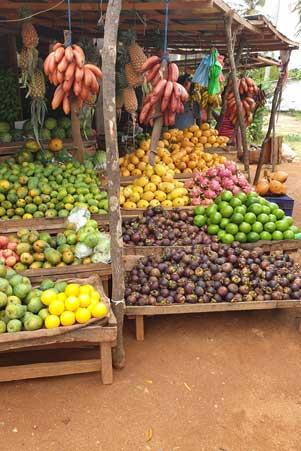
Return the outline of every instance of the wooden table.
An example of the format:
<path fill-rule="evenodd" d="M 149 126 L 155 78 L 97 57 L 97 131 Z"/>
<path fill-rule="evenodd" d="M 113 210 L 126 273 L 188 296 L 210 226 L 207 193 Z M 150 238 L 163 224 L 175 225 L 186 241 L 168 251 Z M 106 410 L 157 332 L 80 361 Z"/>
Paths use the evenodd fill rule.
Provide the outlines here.
<path fill-rule="evenodd" d="M 0 343 L 0 351 L 3 362 L 3 354 L 10 353 L 9 356 L 13 357 L 13 352 L 20 351 L 28 351 L 32 353 L 38 350 L 42 350 L 45 352 L 50 349 L 78 348 L 81 346 L 94 346 L 98 348 L 99 358 L 92 359 L 56 361 L 36 363 L 27 363 L 16 365 L 10 365 L 0 366 L 0 382 L 46 377 L 95 372 L 100 372 L 103 384 L 112 384 L 113 380 L 112 359 L 112 347 L 116 346 L 117 332 L 117 325 L 115 317 L 112 311 L 109 321 L 106 325 L 92 325 L 71 331 L 64 334 L 50 337 L 29 338 L 28 340 L 4 342 Z M 10 360 L 14 361 L 14 357 Z"/>
<path fill-rule="evenodd" d="M 271 301 L 255 302 L 222 303 L 194 304 L 176 304 L 161 306 L 127 306 L 125 315 L 131 319 L 135 319 L 136 337 L 138 341 L 144 341 L 144 317 L 147 316 L 182 314 L 195 313 L 207 313 L 231 311 L 246 311 L 279 309 L 296 308 L 301 308 L 301 300 L 293 300 L 277 301 L 269 300 Z"/>

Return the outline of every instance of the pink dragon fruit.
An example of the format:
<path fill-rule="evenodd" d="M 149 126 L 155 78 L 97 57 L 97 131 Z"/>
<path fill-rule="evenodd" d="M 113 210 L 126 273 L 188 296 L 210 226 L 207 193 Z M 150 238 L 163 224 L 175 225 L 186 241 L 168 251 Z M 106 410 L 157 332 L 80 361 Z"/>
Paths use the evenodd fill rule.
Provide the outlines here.
<path fill-rule="evenodd" d="M 224 178 L 222 181 L 222 187 L 227 190 L 232 190 L 234 186 L 234 185 L 233 181 L 229 178 Z"/>
<path fill-rule="evenodd" d="M 222 189 L 219 182 L 216 180 L 211 180 L 209 184 L 209 188 L 216 193 L 220 193 L 220 192 Z"/>
<path fill-rule="evenodd" d="M 193 206 L 200 205 L 201 201 L 200 198 L 192 198 L 191 201 L 191 203 Z"/>
<path fill-rule="evenodd" d="M 218 174 L 218 168 L 214 167 L 211 168 L 206 171 L 206 176 L 211 177 L 212 177 L 212 178 L 217 176 Z"/>
<path fill-rule="evenodd" d="M 215 192 L 210 189 L 209 189 L 205 191 L 204 194 L 205 198 L 210 199 L 215 199 L 216 197 L 216 192 Z"/>
<path fill-rule="evenodd" d="M 224 163 L 224 166 L 231 171 L 232 174 L 236 174 L 238 170 L 238 169 L 236 165 L 233 161 L 226 160 Z"/>
<path fill-rule="evenodd" d="M 232 190 L 233 195 L 237 195 L 240 191 L 241 193 L 241 188 L 236 185 L 235 185 Z"/>
<path fill-rule="evenodd" d="M 232 174 L 230 170 L 225 168 L 221 168 L 219 172 L 219 176 L 223 179 L 226 178 L 232 178 Z"/>
<path fill-rule="evenodd" d="M 202 191 L 201 188 L 200 188 L 196 186 L 191 190 L 191 196 L 194 198 L 198 198 L 200 195 Z"/>

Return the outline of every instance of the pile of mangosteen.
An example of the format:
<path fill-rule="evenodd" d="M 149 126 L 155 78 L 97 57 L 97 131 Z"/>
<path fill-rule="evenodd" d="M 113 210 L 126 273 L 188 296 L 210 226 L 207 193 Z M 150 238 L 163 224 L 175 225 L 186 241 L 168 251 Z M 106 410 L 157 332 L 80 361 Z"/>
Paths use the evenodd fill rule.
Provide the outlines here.
<path fill-rule="evenodd" d="M 178 210 L 165 210 L 160 206 L 146 209 L 142 217 L 125 219 L 123 226 L 123 237 L 124 243 L 128 245 L 149 246 L 170 246 L 174 245 L 179 246 L 189 246 L 195 244 L 209 244 L 217 241 L 217 237 L 212 237 L 208 235 L 201 229 L 193 224 L 194 215 L 192 211 Z"/>
<path fill-rule="evenodd" d="M 263 252 L 261 248 L 250 250 L 243 249 L 235 242 L 230 246 L 213 243 L 198 250 L 197 247 L 190 253 L 177 249 L 168 249 L 163 256 L 156 255 L 141 258 L 133 269 L 127 274 L 126 291 L 126 304 L 131 305 L 163 305 L 193 303 L 250 302 L 277 300 L 301 299 L 301 283 L 300 270 L 288 254 L 278 251 L 268 254 Z"/>

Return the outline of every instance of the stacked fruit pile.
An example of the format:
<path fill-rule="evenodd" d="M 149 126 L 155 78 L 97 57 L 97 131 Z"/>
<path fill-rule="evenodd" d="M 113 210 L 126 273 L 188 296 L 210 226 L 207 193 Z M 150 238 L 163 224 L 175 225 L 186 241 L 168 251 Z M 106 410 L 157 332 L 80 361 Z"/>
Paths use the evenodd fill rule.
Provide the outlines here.
<path fill-rule="evenodd" d="M 158 163 L 162 162 L 177 173 L 191 173 L 201 171 L 205 171 L 211 167 L 225 162 L 226 158 L 213 153 L 208 153 L 204 150 L 212 148 L 225 147 L 229 139 L 225 137 L 218 136 L 217 130 L 210 128 L 209 124 L 203 124 L 200 129 L 196 124 L 186 130 L 171 129 L 163 135 L 163 140 L 159 141 L 157 151 L 157 155 L 155 161 Z M 141 175 L 148 161 L 148 155 L 150 144 L 150 139 L 140 143 L 140 147 L 136 151 L 121 158 L 120 159 L 120 168 L 122 176 Z"/>
<path fill-rule="evenodd" d="M 223 165 L 219 165 L 209 169 L 205 172 L 200 172 L 193 175 L 193 179 L 185 182 L 185 187 L 189 189 L 192 205 L 210 205 L 217 196 L 222 193 L 223 190 L 230 190 L 234 195 L 240 192 L 248 193 L 252 191 L 252 188 L 245 177 L 237 171 L 238 169 L 235 163 L 226 160 Z"/>
<path fill-rule="evenodd" d="M 243 250 L 236 242 L 229 246 L 224 246 L 216 243 L 202 248 L 201 252 L 187 253 L 181 249 L 168 249 L 163 256 L 156 255 L 140 259 L 136 266 L 128 273 L 126 285 L 125 297 L 127 305 L 157 305 L 209 303 L 216 303 L 229 302 L 233 303 L 244 302 L 262 302 L 270 300 L 278 300 L 301 299 L 301 282 L 300 271 L 289 256 L 278 251 L 270 255 L 264 254 L 260 247 L 251 251 Z"/>
<path fill-rule="evenodd" d="M 284 211 L 279 208 L 277 204 L 269 202 L 255 193 L 246 194 L 242 192 L 234 196 L 230 191 L 224 191 L 221 195 L 216 198 L 213 204 L 208 207 L 199 206 L 195 208 L 195 213 L 194 224 L 201 228 L 207 225 L 207 233 L 210 235 L 216 235 L 221 242 L 225 244 L 230 244 L 235 241 L 242 243 L 250 242 L 252 243 L 261 240 L 268 241 L 272 240 L 295 239 L 301 238 L 298 228 L 293 225 L 293 219 L 290 217 L 285 217 Z"/>
<path fill-rule="evenodd" d="M 45 165 L 39 162 L 29 162 L 25 161 L 19 165 L 13 158 L 1 164 L 0 169 L 0 219 L 26 219 L 34 217 L 66 217 L 75 206 L 86 206 L 91 213 L 107 213 L 108 209 L 107 193 L 99 188 L 99 184 L 96 173 L 93 169 L 88 169 L 76 161 L 63 164 L 50 163 Z"/>
<path fill-rule="evenodd" d="M 59 267 L 69 265 L 97 263 L 104 255 L 103 247 L 106 243 L 108 239 L 108 234 L 98 231 L 97 223 L 93 220 L 89 220 L 77 233 L 71 223 L 65 231 L 52 236 L 47 232 L 30 231 L 27 229 L 19 229 L 16 235 L 4 236 L 0 236 L 0 260 L 5 266 L 12 267 L 18 271 L 23 271 L 27 269 L 33 269 Z"/>
<path fill-rule="evenodd" d="M 193 211 L 176 210 L 172 211 L 165 210 L 161 207 L 153 207 L 144 212 L 143 217 L 125 219 L 123 222 L 123 240 L 126 244 L 144 246 L 170 246 L 174 245 L 179 246 L 186 246 L 198 244 L 208 244 L 213 241 L 215 241 L 215 237 L 209 236 L 202 230 L 193 224 Z"/>
<path fill-rule="evenodd" d="M 93 288 L 90 284 L 82 285 L 75 283 L 68 284 L 64 282 L 57 282 L 55 285 L 52 281 L 48 281 L 47 286 L 44 280 L 44 285 L 40 287 L 41 293 L 41 302 L 47 307 L 44 311 L 44 322 L 46 329 L 55 328 L 61 326 L 71 326 L 76 323 L 85 324 L 92 318 L 104 318 L 108 313 L 108 309 L 106 305 L 101 299 L 100 293 Z"/>
<path fill-rule="evenodd" d="M 142 176 L 136 179 L 132 184 L 125 187 L 121 187 L 120 204 L 123 208 L 128 209 L 155 207 L 161 205 L 164 207 L 180 207 L 189 205 L 190 201 L 187 190 L 182 182 L 175 180 L 173 171 L 163 164 L 157 164 L 153 167 L 149 165 L 145 168 Z"/>
<path fill-rule="evenodd" d="M 71 326 L 76 323 L 85 324 L 92 318 L 102 318 L 108 315 L 108 309 L 105 303 L 101 299 L 100 294 L 90 285 L 82 285 L 60 281 L 55 282 L 48 280 L 43 281 L 39 289 L 33 289 L 29 279 L 18 274 L 13 270 L 0 265 L 0 333 L 8 332 L 11 333 L 22 331 L 34 331 L 45 327 L 49 329 L 61 326 Z"/>

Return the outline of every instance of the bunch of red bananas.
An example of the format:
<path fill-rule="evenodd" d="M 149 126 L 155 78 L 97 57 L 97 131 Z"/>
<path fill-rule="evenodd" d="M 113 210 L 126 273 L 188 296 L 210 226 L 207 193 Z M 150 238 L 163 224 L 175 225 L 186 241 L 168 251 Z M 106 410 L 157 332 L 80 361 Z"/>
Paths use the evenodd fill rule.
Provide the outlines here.
<path fill-rule="evenodd" d="M 77 99 L 78 106 L 81 108 L 84 102 L 88 101 L 99 92 L 99 85 L 97 80 L 102 78 L 102 72 L 98 67 L 92 64 L 85 64 L 85 54 L 81 47 L 75 44 L 69 46 L 65 48 L 62 43 L 56 43 L 53 47 L 52 51 L 47 57 L 44 62 L 44 72 L 48 77 L 49 81 L 57 87 L 54 93 L 52 104 L 52 108 L 55 109 L 62 105 L 65 114 L 69 114 L 71 107 L 71 96 L 74 95 Z"/>
<path fill-rule="evenodd" d="M 253 119 L 253 113 L 256 107 L 256 97 L 260 90 L 252 79 L 248 77 L 245 77 L 237 81 L 238 87 L 240 95 L 244 118 L 246 125 L 248 126 L 252 123 Z M 237 107 L 233 90 L 227 95 L 227 112 L 231 121 L 235 125 L 238 119 L 237 112 Z"/>
<path fill-rule="evenodd" d="M 161 68 L 161 59 L 157 56 L 150 56 L 142 66 L 141 71 L 144 75 L 146 82 L 152 84 L 152 90 L 144 99 L 143 106 L 139 118 L 141 124 L 148 124 L 152 126 L 157 113 L 155 108 L 158 103 L 160 104 L 160 110 L 163 115 L 163 121 L 165 126 L 170 126 L 174 125 L 177 113 L 184 113 L 184 104 L 188 99 L 188 94 L 185 88 L 177 82 L 179 75 L 179 71 L 178 66 L 174 63 L 168 63 L 166 70 L 162 71 Z"/>

